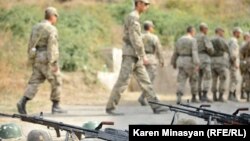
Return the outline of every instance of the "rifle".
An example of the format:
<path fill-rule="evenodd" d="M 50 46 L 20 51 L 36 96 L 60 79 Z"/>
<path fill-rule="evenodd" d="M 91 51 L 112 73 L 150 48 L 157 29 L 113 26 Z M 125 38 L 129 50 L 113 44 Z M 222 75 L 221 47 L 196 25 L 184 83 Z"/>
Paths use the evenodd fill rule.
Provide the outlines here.
<path fill-rule="evenodd" d="M 199 110 L 192 110 L 185 108 L 183 108 L 175 106 L 165 104 L 151 101 L 149 101 L 149 103 L 163 106 L 168 107 L 169 107 L 170 110 L 175 112 L 176 113 L 178 112 L 186 114 L 192 116 L 204 119 L 207 123 L 209 126 L 211 123 L 211 121 L 215 121 L 221 124 L 226 125 L 250 125 L 250 122 L 245 119 L 250 115 L 245 115 L 245 118 L 239 118 L 239 116 L 222 113 L 222 115 L 217 114 L 215 114 L 220 112 L 217 112 L 215 113 L 211 112 L 207 112 Z M 174 121 L 174 116 L 171 123 L 172 125 Z M 226 115 L 228 116 L 225 116 Z"/>
<path fill-rule="evenodd" d="M 108 141 L 128 141 L 128 131 L 119 130 L 110 128 L 105 128 L 104 131 L 100 130 L 102 127 L 102 125 L 112 125 L 115 123 L 111 122 L 101 122 L 98 127 L 97 126 L 94 130 L 92 129 L 88 129 L 63 123 L 45 119 L 44 120 L 42 116 L 31 116 L 19 114 L 14 114 L 12 115 L 0 113 L 0 116 L 13 118 L 17 118 L 22 120 L 23 121 L 46 126 L 49 128 L 50 127 L 55 129 L 57 137 L 61 137 L 60 130 L 68 132 L 67 133 L 67 135 L 72 134 L 78 138 L 80 141 L 83 135 L 88 138 L 97 138 L 102 139 Z"/>

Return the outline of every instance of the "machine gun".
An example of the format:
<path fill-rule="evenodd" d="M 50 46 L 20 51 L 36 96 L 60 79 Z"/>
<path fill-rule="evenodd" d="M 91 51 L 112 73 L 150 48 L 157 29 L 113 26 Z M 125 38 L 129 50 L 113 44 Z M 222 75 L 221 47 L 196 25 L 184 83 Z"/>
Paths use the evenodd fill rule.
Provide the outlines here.
<path fill-rule="evenodd" d="M 79 139 L 77 140 L 81 140 L 82 136 L 83 135 L 89 138 L 97 138 L 109 141 L 128 141 L 128 131 L 119 130 L 110 128 L 105 128 L 104 131 L 100 130 L 102 127 L 102 125 L 112 125 L 115 123 L 111 122 L 103 122 L 99 124 L 99 126 L 92 130 L 93 129 L 88 129 L 63 123 L 45 119 L 44 120 L 42 116 L 31 116 L 19 114 L 14 114 L 12 115 L 0 113 L 0 116 L 13 118 L 17 118 L 23 121 L 31 123 L 38 124 L 53 128 L 55 129 L 57 137 L 61 137 L 60 130 L 65 131 L 67 132 L 67 136 L 69 134 L 73 135 Z"/>
<path fill-rule="evenodd" d="M 205 111 L 207 109 L 203 110 L 192 110 L 185 108 L 169 105 L 161 103 L 150 101 L 149 102 L 149 103 L 158 105 L 168 107 L 170 110 L 175 112 L 176 113 L 178 112 L 187 114 L 188 115 L 204 119 L 206 122 L 207 120 L 207 124 L 210 125 L 212 121 L 215 121 L 219 123 L 219 124 L 226 125 L 250 125 L 249 118 L 248 120 L 249 116 L 248 114 L 244 114 L 244 119 L 243 116 L 232 115 L 224 113 L 216 112 L 215 111 L 211 112 Z M 238 111 L 237 114 L 240 111 L 244 111 L 249 109 L 245 108 L 242 108 L 237 110 Z M 172 125 L 174 122 L 174 116 L 173 119 L 171 123 Z M 202 108 L 198 108 L 196 109 L 200 109 Z"/>

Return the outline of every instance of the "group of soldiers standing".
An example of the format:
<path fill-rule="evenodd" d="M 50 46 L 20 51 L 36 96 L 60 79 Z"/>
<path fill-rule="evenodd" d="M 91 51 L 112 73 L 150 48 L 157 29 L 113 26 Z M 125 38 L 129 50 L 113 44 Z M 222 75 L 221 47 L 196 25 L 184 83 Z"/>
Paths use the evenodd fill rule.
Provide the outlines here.
<path fill-rule="evenodd" d="M 181 102 L 181 99 L 184 93 L 185 84 L 187 79 L 189 78 L 191 90 L 192 97 L 191 102 L 210 102 L 214 101 L 221 102 L 225 102 L 224 97 L 225 92 L 227 89 L 229 90 L 228 99 L 230 101 L 238 102 L 238 99 L 236 93 L 237 86 L 239 82 L 238 76 L 239 70 L 242 77 L 241 90 L 241 99 L 247 99 L 248 103 L 250 100 L 250 89 L 248 79 L 250 72 L 248 69 L 250 64 L 250 55 L 247 53 L 250 48 L 250 33 L 244 33 L 244 41 L 240 46 L 239 39 L 243 33 L 241 27 L 235 27 L 232 32 L 233 37 L 231 37 L 228 42 L 224 37 L 224 29 L 218 26 L 215 30 L 215 34 L 211 39 L 207 35 L 208 31 L 208 27 L 206 23 L 201 23 L 199 27 L 200 32 L 196 35 L 195 32 L 196 32 L 194 27 L 190 26 L 187 29 L 187 35 L 182 36 L 176 43 L 174 53 L 171 59 L 171 63 L 175 69 L 177 67 L 179 71 L 178 75 L 177 102 Z M 211 101 L 208 97 L 208 93 L 211 85 L 212 80 L 212 85 L 211 90 L 213 94 L 213 98 Z M 229 80 L 230 84 L 228 89 L 226 84 L 227 80 Z M 198 94 L 199 100 L 196 98 Z M 218 82 L 219 84 L 217 89 Z"/>

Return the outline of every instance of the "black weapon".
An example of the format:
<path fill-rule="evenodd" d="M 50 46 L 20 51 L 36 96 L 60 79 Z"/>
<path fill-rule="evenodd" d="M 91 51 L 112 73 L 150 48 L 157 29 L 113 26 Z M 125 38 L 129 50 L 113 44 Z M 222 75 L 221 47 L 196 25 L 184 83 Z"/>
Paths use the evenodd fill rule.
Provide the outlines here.
<path fill-rule="evenodd" d="M 0 116 L 6 117 L 17 118 L 21 119 L 23 121 L 46 126 L 49 128 L 50 127 L 55 129 L 58 138 L 59 136 L 60 138 L 60 130 L 65 131 L 70 134 L 74 134 L 80 141 L 82 137 L 82 135 L 89 137 L 87 138 L 97 138 L 109 141 L 128 141 L 128 131 L 119 130 L 110 128 L 105 128 L 104 131 L 100 130 L 102 127 L 102 125 L 112 125 L 115 123 L 111 122 L 101 122 L 99 126 L 95 129 L 93 130 L 67 124 L 61 123 L 63 122 L 58 122 L 50 120 L 45 119 L 44 120 L 42 116 L 31 116 L 18 114 L 14 114 L 12 115 L 0 113 Z"/>
<path fill-rule="evenodd" d="M 245 119 L 239 117 L 239 116 L 222 113 L 220 115 L 220 112 L 208 112 L 200 110 L 192 110 L 185 108 L 169 105 L 157 102 L 149 101 L 149 103 L 158 105 L 162 106 L 169 107 L 170 110 L 176 112 L 184 113 L 188 115 L 204 119 L 207 123 L 208 125 L 211 124 L 211 121 L 215 121 L 221 124 L 226 125 L 250 125 L 250 122 Z M 250 115 L 246 116 L 245 114 L 245 117 L 247 117 Z M 173 119 L 174 121 L 174 118 Z M 173 121 L 172 122 L 173 124 Z"/>

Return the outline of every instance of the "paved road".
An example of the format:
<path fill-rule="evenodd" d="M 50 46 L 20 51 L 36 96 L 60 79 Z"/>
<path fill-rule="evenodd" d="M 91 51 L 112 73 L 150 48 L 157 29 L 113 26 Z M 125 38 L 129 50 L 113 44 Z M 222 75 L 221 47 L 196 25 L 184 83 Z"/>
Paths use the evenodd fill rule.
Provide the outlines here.
<path fill-rule="evenodd" d="M 171 123 L 172 118 L 174 114 L 173 112 L 170 112 L 162 114 L 153 114 L 149 106 L 143 107 L 139 106 L 136 102 L 136 104 L 122 105 L 118 106 L 117 111 L 124 113 L 126 115 L 120 116 L 111 116 L 106 114 L 103 106 L 64 106 L 68 110 L 68 114 L 58 115 L 53 115 L 48 112 L 44 112 L 44 118 L 61 122 L 78 126 L 82 126 L 84 122 L 93 121 L 97 122 L 106 121 L 113 121 L 115 124 L 112 126 L 104 126 L 107 127 L 116 128 L 118 129 L 127 130 L 129 126 L 134 124 L 139 125 L 145 124 L 146 125 L 150 125 L 154 124 L 159 125 L 163 124 L 167 125 Z M 226 103 L 215 103 L 211 104 L 211 109 L 227 113 L 232 113 L 238 108 L 246 107 L 250 109 L 250 103 L 238 103 L 228 102 Z M 24 131 L 24 135 L 27 135 L 28 132 L 33 129 L 42 129 L 47 130 L 47 128 L 42 126 L 28 123 L 20 122 L 19 120 L 9 119 L 3 119 L 6 121 L 11 122 L 15 122 L 20 123 Z M 201 119 L 196 118 L 183 114 L 178 114 L 178 119 L 191 119 L 195 120 L 197 124 L 206 124 L 206 122 Z M 51 129 L 47 131 L 53 136 L 55 136 L 55 132 Z M 170 104 L 176 104 L 173 102 L 164 102 Z M 195 106 L 199 106 L 199 104 L 190 104 Z M 249 110 L 246 112 L 250 114 Z"/>

